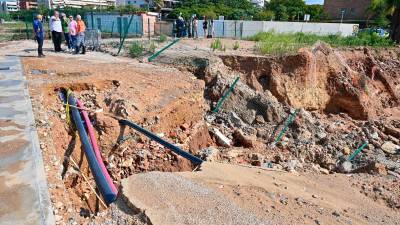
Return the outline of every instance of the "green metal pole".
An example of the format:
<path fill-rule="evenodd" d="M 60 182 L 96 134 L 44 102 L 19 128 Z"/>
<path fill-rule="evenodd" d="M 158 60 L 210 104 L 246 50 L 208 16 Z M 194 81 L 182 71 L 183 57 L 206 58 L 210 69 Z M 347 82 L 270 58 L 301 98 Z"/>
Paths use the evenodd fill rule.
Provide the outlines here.
<path fill-rule="evenodd" d="M 213 109 L 213 113 L 217 113 L 225 100 L 228 98 L 236 85 L 240 78 L 241 77 L 237 77 L 233 83 L 230 87 L 228 91 L 221 97 L 216 106 L 214 110 Z"/>
<path fill-rule="evenodd" d="M 148 58 L 149 63 L 150 62 L 152 61 L 157 57 L 164 51 L 179 41 L 181 39 L 176 39 L 174 40 L 169 44 L 157 52 L 153 54 L 153 55 Z"/>
<path fill-rule="evenodd" d="M 29 38 L 29 33 L 28 28 L 28 24 L 25 20 L 26 30 L 26 36 L 28 40 Z"/>
<path fill-rule="evenodd" d="M 91 10 L 91 24 L 93 30 L 94 28 L 94 19 L 93 10 Z"/>
<path fill-rule="evenodd" d="M 111 39 L 113 36 L 114 24 L 114 20 L 112 23 L 111 35 Z"/>
<path fill-rule="evenodd" d="M 294 120 L 296 116 L 299 111 L 299 109 L 296 109 L 294 113 L 293 111 L 292 115 L 291 113 L 284 127 L 278 136 L 275 142 L 274 141 L 275 146 L 280 140 L 287 129 Z"/>
<path fill-rule="evenodd" d="M 368 142 L 366 142 L 358 148 L 348 159 L 348 161 L 352 161 L 364 148 L 368 145 Z"/>
<path fill-rule="evenodd" d="M 119 47 L 119 49 L 117 54 L 118 56 L 123 46 L 123 44 L 127 35 L 129 28 L 132 22 L 133 18 L 134 15 L 132 14 L 129 22 L 128 25 L 125 30 L 124 36 Z"/>

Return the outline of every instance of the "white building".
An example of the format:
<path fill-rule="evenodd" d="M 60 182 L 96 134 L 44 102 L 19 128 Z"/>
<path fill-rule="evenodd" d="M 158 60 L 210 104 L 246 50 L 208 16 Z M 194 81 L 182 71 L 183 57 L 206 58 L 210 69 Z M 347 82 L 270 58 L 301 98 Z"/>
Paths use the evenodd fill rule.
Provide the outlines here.
<path fill-rule="evenodd" d="M 1 1 L 0 4 L 0 12 L 3 13 L 14 12 L 19 11 L 19 5 L 17 1 Z"/>
<path fill-rule="evenodd" d="M 46 5 L 47 7 L 52 9 L 59 8 L 69 7 L 80 8 L 87 6 L 88 7 L 98 8 L 101 7 L 114 6 L 115 4 L 115 0 L 38 0 L 40 3 Z"/>
<path fill-rule="evenodd" d="M 265 5 L 265 3 L 271 1 L 269 0 L 250 0 L 252 4 L 258 7 L 263 8 Z"/>

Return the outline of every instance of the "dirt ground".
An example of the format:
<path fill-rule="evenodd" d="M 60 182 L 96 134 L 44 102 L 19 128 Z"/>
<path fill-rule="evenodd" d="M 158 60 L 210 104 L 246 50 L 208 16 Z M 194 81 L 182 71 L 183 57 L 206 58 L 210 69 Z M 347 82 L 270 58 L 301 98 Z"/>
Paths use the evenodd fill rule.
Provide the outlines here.
<path fill-rule="evenodd" d="M 265 220 L 278 224 L 400 224 L 400 112 L 399 108 L 400 86 L 400 49 L 334 49 L 321 45 L 292 56 L 266 57 L 254 55 L 254 42 L 240 41 L 240 50 L 230 49 L 237 40 L 224 40 L 227 52 L 210 51 L 211 40 L 183 40 L 162 55 L 153 63 L 142 63 L 135 59 L 112 56 L 108 53 L 90 52 L 84 56 L 52 52 L 48 41 L 45 45 L 46 58 L 36 58 L 35 43 L 27 41 L 13 42 L 0 46 L 0 55 L 19 55 L 23 61 L 24 70 L 27 77 L 55 215 L 58 224 L 149 224 L 145 215 L 130 208 L 122 198 L 105 210 L 91 189 L 95 185 L 75 129 L 69 125 L 65 107 L 59 98 L 59 88 L 70 88 L 90 112 L 104 161 L 117 187 L 122 180 L 136 174 L 152 171 L 173 172 L 184 172 L 182 176 L 189 178 L 221 193 L 233 203 Z M 135 122 L 182 148 L 206 160 L 230 164 L 251 165 L 260 169 L 234 168 L 224 164 L 195 173 L 191 163 L 167 149 L 128 129 L 123 130 L 113 117 L 125 118 Z M 241 77 L 239 84 L 223 106 L 219 114 L 210 113 L 218 100 L 237 75 Z M 300 109 L 298 116 L 279 143 L 272 145 L 293 109 Z M 343 163 L 364 141 L 368 141 L 367 148 L 350 163 L 350 169 L 343 168 Z M 231 142 L 225 144 L 216 129 Z M 225 171 L 222 178 L 217 171 Z M 73 160 L 80 168 L 74 167 Z"/>

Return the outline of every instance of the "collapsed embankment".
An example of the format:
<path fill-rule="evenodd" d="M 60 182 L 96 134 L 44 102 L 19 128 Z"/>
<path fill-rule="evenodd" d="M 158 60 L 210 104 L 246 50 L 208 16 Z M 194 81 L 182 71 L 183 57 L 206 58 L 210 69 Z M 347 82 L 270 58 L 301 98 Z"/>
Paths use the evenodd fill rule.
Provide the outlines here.
<path fill-rule="evenodd" d="M 284 168 L 289 170 L 302 169 L 312 169 L 322 173 L 339 172 L 362 172 L 386 174 L 400 173 L 399 148 L 400 129 L 398 110 L 400 62 L 398 49 L 378 50 L 364 48 L 344 50 L 331 49 L 323 44 L 319 44 L 310 49 L 304 49 L 295 55 L 272 57 L 227 55 L 197 55 L 175 58 L 173 54 L 162 56 L 157 62 L 192 72 L 197 78 L 204 80 L 206 85 L 204 95 L 207 103 L 212 109 L 238 75 L 240 80 L 231 95 L 224 103 L 219 113 L 206 113 L 205 118 L 209 124 L 210 132 L 215 137 L 219 146 L 217 150 L 208 150 L 200 153 L 212 160 L 219 160 L 237 163 L 250 163 L 257 166 Z M 275 148 L 274 144 L 284 127 L 289 115 L 296 109 L 300 109 L 296 119 L 288 128 Z M 346 162 L 352 153 L 363 144 L 367 147 L 350 162 Z M 393 201 L 392 196 L 385 198 L 391 207 L 399 207 L 399 199 Z M 219 140 L 215 129 L 219 130 L 224 137 Z"/>
<path fill-rule="evenodd" d="M 320 173 L 347 172 L 392 173 L 396 174 L 400 172 L 398 149 L 400 135 L 398 118 L 393 112 L 398 106 L 397 100 L 400 69 L 399 54 L 394 50 L 383 52 L 365 49 L 342 51 L 334 50 L 320 45 L 310 50 L 304 50 L 297 55 L 278 57 L 216 55 L 185 57 L 175 57 L 165 53 L 157 62 L 182 69 L 182 74 L 164 65 L 160 66 L 119 63 L 93 63 L 89 61 L 79 61 L 79 67 L 68 68 L 61 66 L 69 61 L 60 57 L 45 62 L 25 59 L 25 72 L 33 81 L 31 86 L 38 89 L 34 92 L 38 123 L 43 125 L 39 133 L 44 134 L 40 140 L 47 140 L 42 147 L 49 166 L 48 176 L 54 175 L 66 187 L 63 191 L 58 184 L 51 190 L 60 215 L 65 216 L 68 206 L 74 210 L 69 215 L 79 213 L 83 222 L 101 210 L 98 200 L 80 174 L 87 175 L 94 186 L 78 137 L 68 125 L 65 110 L 57 96 L 56 87 L 72 88 L 88 109 L 106 113 L 89 113 L 94 124 L 104 160 L 108 170 L 117 184 L 123 179 L 133 174 L 150 171 L 187 171 L 193 169 L 192 165 L 177 155 L 131 130 L 122 131 L 118 121 L 104 114 L 107 113 L 133 120 L 186 150 L 205 159 L 287 170 L 311 170 Z M 240 75 L 240 81 L 217 115 L 209 112 L 236 77 Z M 289 127 L 276 147 L 272 145 L 283 128 L 288 115 L 297 108 L 301 108 L 296 120 Z M 351 162 L 351 168 L 341 168 L 341 162 L 367 140 L 367 148 Z M 399 207 L 398 188 L 381 196 L 387 204 L 394 208 Z M 68 162 L 72 156 L 79 164 L 79 170 Z M 60 204 L 66 195 L 70 206 Z M 42 113 L 41 106 L 46 106 Z"/>

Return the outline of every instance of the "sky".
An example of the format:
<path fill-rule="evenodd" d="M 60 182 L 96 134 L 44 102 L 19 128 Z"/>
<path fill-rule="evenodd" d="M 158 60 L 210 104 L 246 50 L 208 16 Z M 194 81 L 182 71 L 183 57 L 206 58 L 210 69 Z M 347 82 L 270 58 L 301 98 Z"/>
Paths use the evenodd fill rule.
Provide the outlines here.
<path fill-rule="evenodd" d="M 309 4 L 323 4 L 324 0 L 306 0 L 306 3 Z"/>

